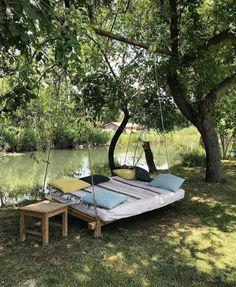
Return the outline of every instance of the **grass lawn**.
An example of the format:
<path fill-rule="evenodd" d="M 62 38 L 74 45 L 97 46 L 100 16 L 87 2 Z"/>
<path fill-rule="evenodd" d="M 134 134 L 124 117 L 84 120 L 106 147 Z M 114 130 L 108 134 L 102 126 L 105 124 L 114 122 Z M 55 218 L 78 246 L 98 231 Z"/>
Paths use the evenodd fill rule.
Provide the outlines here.
<path fill-rule="evenodd" d="M 15 209 L 0 209 L 0 286 L 41 286 L 66 286 L 70 287 L 85 286 L 103 287 L 108 286 L 126 287 L 133 286 L 173 287 L 236 286 L 236 162 L 224 163 L 225 182 L 218 184 L 206 184 L 203 180 L 203 170 L 196 168 L 177 168 L 173 173 L 187 178 L 184 186 L 186 193 L 185 199 L 170 206 L 132 218 L 119 221 L 104 227 L 102 239 L 93 239 L 92 233 L 88 231 L 85 224 L 76 219 L 70 218 L 69 227 L 69 236 L 65 239 L 60 236 L 60 231 L 55 227 L 50 228 L 50 245 L 42 248 L 40 240 L 32 238 L 23 243 L 19 241 L 19 211 Z"/>

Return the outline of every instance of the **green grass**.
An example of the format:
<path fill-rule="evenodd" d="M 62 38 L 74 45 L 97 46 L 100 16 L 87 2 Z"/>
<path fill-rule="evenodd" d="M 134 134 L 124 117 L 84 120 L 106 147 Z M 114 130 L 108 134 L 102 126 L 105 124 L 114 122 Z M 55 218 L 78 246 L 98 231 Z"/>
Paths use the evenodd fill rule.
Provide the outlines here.
<path fill-rule="evenodd" d="M 181 146 L 187 145 L 189 148 L 198 146 L 200 135 L 196 128 L 192 126 L 191 127 L 185 128 L 167 133 L 165 133 L 166 140 L 168 144 L 173 144 Z M 141 134 L 141 140 L 143 140 L 151 142 L 156 142 L 158 143 L 163 142 L 163 134 L 159 134 L 151 130 L 151 131 L 145 133 L 141 133 L 139 132 L 131 134 L 131 136 L 128 134 L 123 133 L 120 138 L 119 140 L 119 144 L 128 144 L 128 142 L 132 143 L 136 143 L 139 139 L 139 138 Z"/>
<path fill-rule="evenodd" d="M 203 179 L 203 168 L 187 168 L 177 167 L 174 173 L 187 178 L 184 186 L 186 193 L 185 199 L 170 206 L 138 216 L 116 222 L 103 227 L 103 239 L 93 239 L 92 234 L 87 228 L 85 224 L 76 219 L 69 218 L 69 234 L 68 238 L 62 238 L 57 227 L 51 226 L 50 231 L 50 246 L 42 247 L 39 240 L 32 238 L 23 243 L 19 241 L 19 211 L 15 209 L 1 209 L 0 214 L 0 286 L 61 286 L 84 286 L 93 287 L 119 286 L 188 287 L 223 287 L 236 286 L 236 166 L 236 162 L 224 162 L 224 169 L 225 181 L 219 184 L 206 184 Z"/>

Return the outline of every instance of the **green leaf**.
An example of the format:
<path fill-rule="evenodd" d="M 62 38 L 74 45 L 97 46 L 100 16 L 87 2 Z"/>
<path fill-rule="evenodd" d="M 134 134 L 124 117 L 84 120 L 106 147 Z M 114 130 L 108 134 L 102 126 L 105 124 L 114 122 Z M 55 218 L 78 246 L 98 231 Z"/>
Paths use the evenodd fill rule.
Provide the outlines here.
<path fill-rule="evenodd" d="M 29 36 L 25 33 L 23 34 L 21 34 L 20 37 L 23 42 L 27 44 L 28 42 L 29 44 Z"/>
<path fill-rule="evenodd" d="M 21 32 L 19 28 L 20 28 L 18 24 L 14 23 L 11 22 L 9 25 L 9 29 L 13 37 L 19 36 Z"/>
<path fill-rule="evenodd" d="M 4 116 L 0 114 L 0 124 L 4 123 L 6 119 L 5 118 Z"/>
<path fill-rule="evenodd" d="M 38 12 L 33 6 L 29 5 L 27 6 L 25 5 L 23 9 L 28 16 L 34 20 L 38 19 Z"/>

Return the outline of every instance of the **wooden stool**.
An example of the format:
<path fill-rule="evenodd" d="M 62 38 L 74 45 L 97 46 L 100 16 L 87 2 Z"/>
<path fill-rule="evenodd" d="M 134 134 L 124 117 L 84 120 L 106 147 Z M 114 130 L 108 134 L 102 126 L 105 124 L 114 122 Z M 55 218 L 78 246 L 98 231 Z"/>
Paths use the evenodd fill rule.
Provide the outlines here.
<path fill-rule="evenodd" d="M 43 239 L 43 244 L 44 246 L 48 244 L 49 240 L 49 218 L 50 218 L 57 215 L 62 214 L 62 234 L 63 236 L 67 236 L 68 232 L 68 220 L 67 205 L 53 202 L 46 202 L 42 201 L 37 203 L 26 206 L 19 208 L 20 212 L 20 240 L 25 242 L 26 238 L 26 234 L 30 234 L 38 236 L 41 236 Z M 29 217 L 33 217 L 40 218 L 42 222 L 41 231 L 42 232 L 38 232 L 26 229 L 27 216 Z"/>

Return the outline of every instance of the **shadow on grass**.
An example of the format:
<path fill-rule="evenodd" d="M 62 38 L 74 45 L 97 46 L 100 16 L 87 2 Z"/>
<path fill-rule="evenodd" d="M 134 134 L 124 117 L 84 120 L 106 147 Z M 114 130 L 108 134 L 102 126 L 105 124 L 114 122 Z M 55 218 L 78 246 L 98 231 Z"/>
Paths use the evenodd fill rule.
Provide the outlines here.
<path fill-rule="evenodd" d="M 41 242 L 32 239 L 20 244 L 18 237 L 18 211 L 1 213 L 1 241 L 0 258 L 2 267 L 0 271 L 2 286 L 159 286 L 163 287 L 198 286 L 208 286 L 231 287 L 235 286 L 236 274 L 231 263 L 231 257 L 226 260 L 225 248 L 229 248 L 224 232 L 228 232 L 234 218 L 227 217 L 227 207 L 212 207 L 207 203 L 190 201 L 190 202 L 180 202 L 168 207 L 114 223 L 104 227 L 103 239 L 99 240 L 92 239 L 92 235 L 80 221 L 74 219 L 70 221 L 70 234 L 68 238 L 62 239 L 58 230 L 51 228 L 51 244 L 47 247 L 41 247 Z"/>
<path fill-rule="evenodd" d="M 235 225 L 236 221 L 234 184 L 229 171 L 228 184 L 206 184 L 202 179 L 202 169 L 195 173 L 190 169 L 185 169 L 177 174 L 186 176 L 186 195 L 185 199 L 170 206 L 138 216 L 116 222 L 103 228 L 103 238 L 98 240 L 92 239 L 92 234 L 80 220 L 70 218 L 69 227 L 69 237 L 62 239 L 60 232 L 57 228 L 50 227 L 50 246 L 41 248 L 41 242 L 32 238 L 23 243 L 19 242 L 19 216 L 18 211 L 0 210 L 0 285 L 4 287 L 9 286 L 47 286 L 63 287 L 84 286 L 89 287 L 106 286 L 183 287 L 232 287 L 236 286 L 236 262 L 235 253 L 236 231 Z"/>

